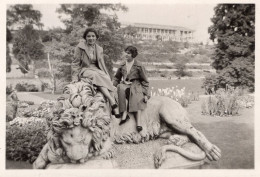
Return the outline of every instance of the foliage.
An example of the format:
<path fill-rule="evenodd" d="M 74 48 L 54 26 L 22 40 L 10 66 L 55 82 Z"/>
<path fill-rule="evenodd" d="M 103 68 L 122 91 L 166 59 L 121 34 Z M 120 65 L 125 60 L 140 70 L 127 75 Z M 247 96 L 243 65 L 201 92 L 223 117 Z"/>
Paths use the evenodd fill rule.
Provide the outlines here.
<path fill-rule="evenodd" d="M 178 102 L 184 107 L 187 107 L 191 102 L 192 101 L 197 101 L 199 100 L 199 96 L 198 92 L 196 93 L 192 92 L 192 93 L 185 94 L 185 87 L 179 90 L 177 85 L 176 88 L 174 87 L 162 89 L 153 89 L 155 88 L 151 87 L 151 96 L 165 96 L 169 97 Z"/>
<path fill-rule="evenodd" d="M 247 87 L 252 91 L 254 91 L 254 85 L 255 79 L 254 75 L 255 55 L 255 4 L 220 4 L 215 7 L 215 15 L 211 20 L 213 23 L 213 25 L 209 27 L 210 39 L 217 42 L 213 58 L 214 61 L 212 65 L 218 72 L 219 76 L 218 78 L 223 85 L 227 84 L 227 83 L 235 87 L 239 85 Z"/>
<path fill-rule="evenodd" d="M 254 96 L 246 95 L 242 95 L 244 96 L 240 96 L 238 100 L 238 104 L 243 108 L 250 108 L 254 107 Z"/>
<path fill-rule="evenodd" d="M 137 56 L 139 61 L 146 62 L 160 62 L 165 61 L 165 62 L 169 61 L 174 62 L 171 58 L 172 58 L 177 55 L 180 56 L 177 54 L 179 51 L 179 50 L 183 49 L 183 43 L 174 41 L 143 41 L 141 44 L 140 41 L 137 39 L 133 39 L 131 43 L 135 45 L 137 47 L 139 55 Z"/>
<path fill-rule="evenodd" d="M 127 8 L 120 4 L 62 4 L 60 8 L 57 9 L 57 12 L 69 18 L 61 19 L 66 27 L 65 33 L 60 33 L 60 41 L 56 41 L 52 40 L 52 46 L 56 45 L 55 46 L 54 50 L 51 46 L 50 54 L 54 57 L 62 60 L 63 64 L 59 69 L 60 73 L 65 72 L 67 73 L 59 77 L 70 76 L 70 64 L 73 57 L 74 49 L 79 42 L 82 37 L 84 32 L 87 27 L 94 27 L 98 31 L 99 35 L 99 44 L 104 48 L 104 54 L 105 62 L 111 75 L 112 75 L 112 60 L 116 61 L 120 56 L 124 48 L 124 41 L 123 34 L 118 30 L 120 26 L 115 12 L 122 10 L 126 12 Z M 68 77 L 67 80 L 71 80 Z M 111 16 L 111 12 L 113 13 Z"/>
<path fill-rule="evenodd" d="M 6 43 L 7 41 L 6 46 L 6 72 L 11 72 L 11 66 L 12 62 L 10 54 L 10 50 L 8 44 L 9 43 L 11 42 L 12 38 L 12 36 L 10 31 L 7 27 L 6 30 Z"/>
<path fill-rule="evenodd" d="M 34 10 L 32 5 L 30 4 L 18 4 L 14 5 L 10 5 L 7 10 L 7 26 L 16 26 L 33 25 L 42 26 L 42 24 L 40 22 L 42 15 L 39 10 Z"/>
<path fill-rule="evenodd" d="M 182 62 L 186 63 L 189 62 L 189 57 L 185 56 L 187 55 L 179 54 L 173 54 L 169 60 L 174 63 L 179 62 L 179 63 Z"/>
<path fill-rule="evenodd" d="M 36 85 L 32 84 L 30 84 L 22 82 L 23 83 L 17 83 L 15 87 L 16 90 L 20 92 L 38 92 L 39 91 Z"/>
<path fill-rule="evenodd" d="M 231 116 L 238 115 L 238 111 L 243 107 L 244 101 L 241 100 L 246 100 L 242 97 L 244 96 L 240 96 L 241 90 L 239 89 L 235 89 L 232 87 L 228 87 L 230 88 L 224 89 L 221 88 L 216 91 L 216 95 L 214 96 L 210 96 L 203 102 L 201 106 L 202 114 L 204 114 L 214 116 Z"/>
<path fill-rule="evenodd" d="M 11 85 L 8 86 L 7 84 L 6 89 L 6 95 L 10 95 L 14 90 L 13 91 L 13 86 Z"/>
<path fill-rule="evenodd" d="M 253 65 L 249 62 L 243 58 L 238 58 L 232 62 L 232 64 L 227 67 L 219 73 L 219 81 L 220 86 L 224 87 L 227 84 L 236 87 L 248 88 L 249 91 L 253 92 L 254 90 L 255 70 L 254 65 Z"/>
<path fill-rule="evenodd" d="M 6 57 L 6 72 L 10 72 L 11 70 L 11 66 L 10 68 L 12 61 L 10 55 L 10 51 L 8 45 L 11 41 L 13 37 L 10 31 L 10 29 L 15 28 L 15 29 L 19 28 L 23 28 L 26 26 L 31 25 L 35 25 L 39 27 L 42 27 L 43 25 L 40 21 L 42 15 L 39 10 L 34 10 L 31 4 L 18 4 L 16 5 L 9 5 L 7 9 L 7 31 L 6 36 L 7 34 Z M 24 74 L 28 72 L 25 71 L 29 69 L 26 64 L 27 62 L 24 61 L 22 64 L 21 70 Z M 26 59 L 23 57 L 19 57 L 21 60 L 21 58 Z M 18 48 L 20 47 L 22 46 L 18 46 Z M 25 68 L 24 67 L 27 67 L 27 69 Z"/>
<path fill-rule="evenodd" d="M 202 88 L 206 89 L 205 90 L 205 93 L 208 94 L 210 94 L 216 91 L 219 86 L 219 82 L 218 75 L 216 74 L 209 74 L 207 75 L 206 75 L 205 79 L 204 77 Z"/>
<path fill-rule="evenodd" d="M 138 32 L 136 28 L 131 26 L 131 25 L 128 26 L 124 28 L 121 28 L 122 33 L 126 35 L 127 38 L 127 36 L 130 37 L 135 37 L 136 36 Z"/>
<path fill-rule="evenodd" d="M 178 61 L 178 63 L 177 61 L 175 66 L 177 69 L 177 71 L 175 71 L 175 75 L 179 78 L 186 76 L 190 76 L 189 77 L 193 75 L 191 73 L 186 71 L 186 63 L 183 61 Z"/>
<path fill-rule="evenodd" d="M 45 101 L 41 103 L 40 106 L 32 106 L 27 102 L 19 102 L 19 107 L 18 114 L 20 117 L 24 117 L 31 118 L 29 117 L 42 118 L 46 118 L 46 116 L 49 112 L 50 111 L 49 108 L 50 108 L 54 105 L 54 101 Z"/>
<path fill-rule="evenodd" d="M 26 25 L 23 29 L 19 30 L 14 38 L 13 45 L 13 53 L 15 57 L 16 57 L 20 64 L 20 68 L 23 73 L 25 73 L 29 71 L 28 65 L 35 60 L 38 60 L 42 58 L 44 53 L 43 48 L 43 46 L 39 40 L 39 36 L 38 32 L 34 30 L 32 25 Z"/>
<path fill-rule="evenodd" d="M 35 161 L 43 147 L 46 143 L 47 142 L 46 131 L 46 127 L 47 127 L 45 119 L 33 118 L 21 118 L 17 117 L 12 121 L 7 124 L 6 131 L 6 158 L 10 160 L 21 161 L 26 161 L 32 163 Z"/>

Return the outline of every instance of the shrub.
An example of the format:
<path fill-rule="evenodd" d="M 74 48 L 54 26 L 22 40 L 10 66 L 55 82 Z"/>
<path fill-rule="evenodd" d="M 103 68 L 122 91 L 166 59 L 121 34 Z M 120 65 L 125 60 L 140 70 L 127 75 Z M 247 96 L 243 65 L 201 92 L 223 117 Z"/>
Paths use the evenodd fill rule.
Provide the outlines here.
<path fill-rule="evenodd" d="M 241 104 L 239 102 L 239 93 L 240 93 L 239 89 L 230 88 L 226 89 L 227 90 L 220 88 L 222 89 L 218 89 L 215 96 L 210 96 L 203 102 L 201 106 L 201 110 L 202 114 L 204 114 L 214 116 L 230 116 L 237 115 L 240 108 L 241 108 Z"/>
<path fill-rule="evenodd" d="M 215 93 L 215 92 L 217 89 L 219 85 L 219 82 L 217 76 L 218 78 L 217 74 L 209 74 L 208 76 L 207 74 L 203 82 L 202 88 L 206 89 L 205 90 L 205 94 L 209 94 L 208 95 Z"/>
<path fill-rule="evenodd" d="M 22 92 L 26 91 L 26 89 L 25 85 L 21 83 L 17 83 L 15 87 L 15 88 L 18 92 Z"/>
<path fill-rule="evenodd" d="M 34 84 L 30 84 L 22 82 L 23 83 L 18 83 L 16 84 L 15 89 L 19 92 L 38 92 L 39 91 L 36 85 Z"/>
<path fill-rule="evenodd" d="M 6 86 L 6 95 L 10 95 L 13 91 L 12 85 L 8 85 L 10 86 Z"/>
<path fill-rule="evenodd" d="M 46 131 L 47 125 L 45 119 L 33 118 L 21 118 L 17 117 L 12 121 L 7 124 L 6 133 L 6 158 L 10 160 L 21 161 L 26 161 L 32 163 L 35 161 L 43 147 L 46 144 L 47 140 L 46 135 Z"/>
<path fill-rule="evenodd" d="M 6 101 L 6 122 L 12 121 L 16 116 L 17 115 L 18 107 L 17 103 L 12 101 L 8 101 L 7 103 Z"/>

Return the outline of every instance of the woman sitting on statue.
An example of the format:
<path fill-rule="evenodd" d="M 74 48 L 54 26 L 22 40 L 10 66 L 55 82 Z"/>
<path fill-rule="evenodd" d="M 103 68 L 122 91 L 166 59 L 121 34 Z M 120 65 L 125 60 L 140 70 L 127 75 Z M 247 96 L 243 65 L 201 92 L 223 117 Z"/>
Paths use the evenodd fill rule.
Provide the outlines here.
<path fill-rule="evenodd" d="M 100 37 L 99 36 L 96 30 L 92 28 L 87 28 L 83 35 L 83 40 L 77 45 L 75 49 L 74 58 L 71 64 L 72 72 L 72 83 L 77 82 L 85 78 L 91 81 L 94 86 L 96 86 L 99 91 L 108 99 L 112 109 L 112 113 L 118 118 L 120 117 L 119 111 L 115 99 L 112 94 L 115 89 L 111 80 L 109 74 L 105 65 L 103 54 L 103 48 L 96 44 L 96 40 Z"/>
<path fill-rule="evenodd" d="M 140 114 L 142 110 L 146 108 L 146 104 L 150 96 L 149 83 L 147 78 L 145 69 L 141 63 L 134 58 L 138 55 L 137 48 L 133 46 L 128 46 L 125 50 L 124 55 L 125 61 L 122 62 L 116 73 L 114 80 L 114 86 L 117 86 L 118 91 L 119 105 L 119 111 L 122 116 L 121 120 L 120 125 L 124 123 L 129 119 L 128 112 L 133 113 L 137 123 L 137 131 L 140 132 L 142 128 L 140 121 Z"/>

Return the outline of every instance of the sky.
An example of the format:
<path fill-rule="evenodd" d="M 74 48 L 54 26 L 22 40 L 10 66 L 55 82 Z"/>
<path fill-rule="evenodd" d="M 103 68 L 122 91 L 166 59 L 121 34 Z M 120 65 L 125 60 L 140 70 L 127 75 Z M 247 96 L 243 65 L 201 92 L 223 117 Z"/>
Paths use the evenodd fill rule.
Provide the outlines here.
<path fill-rule="evenodd" d="M 128 12 L 117 12 L 118 18 L 120 22 L 132 22 L 156 24 L 164 25 L 181 26 L 189 28 L 195 30 L 194 37 L 198 42 L 205 42 L 209 41 L 208 27 L 212 24 L 210 20 L 214 14 L 214 8 L 217 4 L 125 4 L 128 8 Z M 42 19 L 41 20 L 44 25 L 44 29 L 56 27 L 64 27 L 64 26 L 58 17 L 59 14 L 55 11 L 60 5 L 50 4 L 33 4 L 34 9 L 41 11 L 42 15 Z"/>

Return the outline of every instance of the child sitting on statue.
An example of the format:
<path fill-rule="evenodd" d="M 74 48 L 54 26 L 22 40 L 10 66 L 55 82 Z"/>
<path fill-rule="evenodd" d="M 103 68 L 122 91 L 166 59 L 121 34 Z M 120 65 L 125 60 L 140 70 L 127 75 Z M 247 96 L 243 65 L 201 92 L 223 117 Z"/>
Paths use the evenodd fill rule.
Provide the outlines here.
<path fill-rule="evenodd" d="M 137 130 L 138 132 L 142 131 L 142 127 L 140 123 L 140 116 L 141 110 L 145 109 L 147 105 L 147 102 L 150 97 L 149 84 L 146 73 L 145 69 L 141 63 L 134 58 L 138 55 L 137 47 L 132 46 L 128 46 L 124 52 L 124 57 L 125 61 L 122 62 L 116 73 L 115 78 L 113 84 L 117 87 L 119 102 L 119 111 L 122 116 L 121 120 L 120 125 L 126 122 L 129 118 L 126 112 L 133 113 L 137 123 Z"/>

